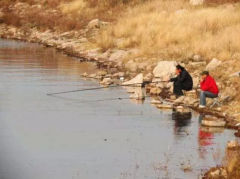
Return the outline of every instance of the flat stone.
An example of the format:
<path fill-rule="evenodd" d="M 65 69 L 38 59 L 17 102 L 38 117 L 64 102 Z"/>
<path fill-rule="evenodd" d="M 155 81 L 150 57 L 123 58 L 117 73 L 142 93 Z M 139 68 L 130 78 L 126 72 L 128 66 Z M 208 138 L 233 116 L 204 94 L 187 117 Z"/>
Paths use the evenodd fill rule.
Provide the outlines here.
<path fill-rule="evenodd" d="M 81 74 L 82 77 L 87 77 L 89 75 L 86 73 Z"/>
<path fill-rule="evenodd" d="M 221 119 L 209 118 L 204 118 L 202 122 L 203 127 L 204 126 L 215 127 L 224 127 L 226 125 L 226 121 L 225 121 Z"/>
<path fill-rule="evenodd" d="M 153 99 L 151 102 L 151 104 L 162 104 L 163 102 L 162 101 Z"/>
<path fill-rule="evenodd" d="M 173 106 L 169 104 L 161 104 L 157 106 L 158 108 L 165 109 L 173 109 Z"/>
<path fill-rule="evenodd" d="M 97 76 L 97 74 L 92 74 L 87 77 L 89 78 L 96 78 Z"/>

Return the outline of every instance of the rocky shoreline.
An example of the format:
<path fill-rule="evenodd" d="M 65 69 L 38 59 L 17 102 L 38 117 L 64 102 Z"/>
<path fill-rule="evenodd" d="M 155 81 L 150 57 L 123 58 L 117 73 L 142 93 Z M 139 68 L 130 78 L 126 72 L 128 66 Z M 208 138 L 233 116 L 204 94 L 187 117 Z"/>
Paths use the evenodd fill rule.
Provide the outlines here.
<path fill-rule="evenodd" d="M 162 61 L 153 63 L 149 65 L 145 64 L 143 68 L 137 68 L 137 70 L 129 70 L 130 62 L 124 63 L 123 58 L 125 52 L 118 50 L 112 53 L 109 52 L 101 53 L 100 49 L 96 48 L 88 48 L 92 50 L 87 50 L 86 46 L 88 39 L 83 35 L 89 30 L 85 29 L 80 32 L 67 32 L 63 33 L 51 32 L 50 30 L 41 32 L 35 29 L 29 29 L 27 33 L 23 31 L 27 30 L 0 24 L 0 36 L 1 38 L 17 40 L 38 43 L 48 47 L 56 48 L 58 50 L 70 56 L 78 58 L 80 62 L 85 61 L 91 61 L 96 62 L 99 69 L 99 72 L 95 74 L 82 74 L 82 76 L 89 78 L 94 78 L 100 80 L 104 80 L 100 83 L 104 85 L 109 85 L 113 83 L 115 79 L 124 78 L 126 82 L 140 73 L 142 75 L 135 83 L 149 82 L 145 89 L 153 96 L 163 96 L 166 98 L 170 98 L 174 105 L 173 106 L 180 108 L 179 106 L 189 107 L 196 111 L 224 120 L 226 123 L 225 127 L 234 129 L 238 129 L 237 125 L 239 122 L 236 115 L 232 115 L 226 110 L 224 110 L 225 106 L 214 108 L 199 109 L 198 106 L 199 101 L 198 100 L 196 94 L 198 83 L 198 74 L 194 73 L 193 75 L 194 81 L 194 86 L 195 90 L 186 93 L 186 97 L 176 100 L 171 96 L 172 94 L 173 87 L 171 83 L 161 82 L 166 80 L 170 77 L 174 75 L 174 72 L 177 62 L 171 61 Z M 193 62 L 188 66 L 193 66 L 206 65 L 206 63 L 201 61 L 201 57 L 195 55 L 193 58 Z M 220 63 L 217 59 L 213 59 L 207 66 L 206 68 L 210 69 Z M 158 108 L 169 108 L 171 107 L 162 105 Z M 212 103 L 212 101 L 208 101 L 208 105 Z M 224 100 L 229 100 L 226 96 Z M 182 65 L 186 66 L 183 62 Z"/>

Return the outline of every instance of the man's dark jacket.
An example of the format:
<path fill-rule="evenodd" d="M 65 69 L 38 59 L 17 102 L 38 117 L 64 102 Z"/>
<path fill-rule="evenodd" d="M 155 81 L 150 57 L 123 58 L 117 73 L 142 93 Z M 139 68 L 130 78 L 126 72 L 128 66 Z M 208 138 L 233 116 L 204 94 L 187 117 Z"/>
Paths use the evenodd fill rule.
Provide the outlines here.
<path fill-rule="evenodd" d="M 192 78 L 188 72 L 184 69 L 185 70 L 182 70 L 180 74 L 175 78 L 171 78 L 170 81 L 173 82 L 181 84 L 185 87 L 183 88 L 186 88 L 186 90 L 192 90 L 193 86 L 193 82 Z"/>

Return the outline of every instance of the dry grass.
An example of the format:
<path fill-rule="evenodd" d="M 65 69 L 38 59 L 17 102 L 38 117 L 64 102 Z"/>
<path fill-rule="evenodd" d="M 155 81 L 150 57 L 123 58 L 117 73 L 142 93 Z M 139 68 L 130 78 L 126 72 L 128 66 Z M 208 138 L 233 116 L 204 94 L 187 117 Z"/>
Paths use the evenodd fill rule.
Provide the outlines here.
<path fill-rule="evenodd" d="M 87 2 L 83 0 L 74 0 L 74 1 L 67 3 L 62 3 L 60 6 L 61 11 L 65 14 L 73 13 L 77 13 L 77 12 L 81 13 L 83 10 L 83 9 L 87 7 Z"/>
<path fill-rule="evenodd" d="M 140 55 L 150 57 L 160 57 L 168 60 L 175 59 L 181 59 L 186 58 L 192 53 L 201 55 L 208 59 L 216 57 L 222 60 L 228 60 L 237 53 L 240 53 L 240 41 L 235 39 L 240 39 L 240 15 L 239 6 L 235 8 L 217 7 L 204 7 L 192 8 L 186 1 L 180 0 L 168 1 L 160 0 L 156 0 L 138 6 L 132 9 L 122 18 L 115 24 L 104 31 L 96 41 L 99 46 L 105 49 L 110 48 L 120 48 L 124 49 L 129 48 L 136 48 L 140 49 Z M 180 12 L 176 14 L 175 12 L 181 9 L 187 9 L 187 11 Z"/>

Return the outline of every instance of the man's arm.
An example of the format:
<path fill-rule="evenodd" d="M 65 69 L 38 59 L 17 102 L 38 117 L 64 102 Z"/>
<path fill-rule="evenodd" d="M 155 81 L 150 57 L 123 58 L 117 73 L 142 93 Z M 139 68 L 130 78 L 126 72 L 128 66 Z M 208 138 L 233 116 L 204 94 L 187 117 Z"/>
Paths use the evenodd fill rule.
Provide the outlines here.
<path fill-rule="evenodd" d="M 178 77 L 174 77 L 176 78 L 170 78 L 170 82 L 176 82 L 178 79 Z"/>
<path fill-rule="evenodd" d="M 209 91 L 208 90 L 210 87 L 211 81 L 207 79 L 206 80 L 201 82 L 200 84 L 201 88 L 201 90 L 205 91 Z"/>
<path fill-rule="evenodd" d="M 187 77 L 187 72 L 185 71 L 183 71 L 181 75 L 178 76 L 178 80 L 180 83 L 185 81 L 185 80 Z"/>

